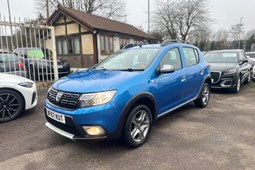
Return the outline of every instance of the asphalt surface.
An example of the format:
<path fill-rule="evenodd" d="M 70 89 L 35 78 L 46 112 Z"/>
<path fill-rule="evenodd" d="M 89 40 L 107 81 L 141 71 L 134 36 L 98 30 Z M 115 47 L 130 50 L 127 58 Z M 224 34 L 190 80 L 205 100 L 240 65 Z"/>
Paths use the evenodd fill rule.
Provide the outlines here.
<path fill-rule="evenodd" d="M 255 106 L 254 102 L 255 96 L 255 82 L 241 87 L 241 92 L 237 94 L 221 91 L 213 91 L 210 102 L 207 108 L 203 109 L 196 108 L 192 103 L 160 119 L 154 124 L 151 135 L 146 144 L 139 148 L 135 149 L 126 148 L 120 141 L 94 142 L 82 141 L 74 142 L 59 135 L 50 130 L 44 125 L 45 121 L 43 110 L 43 103 L 46 96 L 47 89 L 39 89 L 39 103 L 37 107 L 25 113 L 17 119 L 11 122 L 0 124 L 0 170 L 17 169 L 88 169 L 108 170 L 117 169 L 194 169 L 198 170 L 223 169 L 236 169 L 234 170 L 242 169 L 251 170 L 255 169 Z"/>

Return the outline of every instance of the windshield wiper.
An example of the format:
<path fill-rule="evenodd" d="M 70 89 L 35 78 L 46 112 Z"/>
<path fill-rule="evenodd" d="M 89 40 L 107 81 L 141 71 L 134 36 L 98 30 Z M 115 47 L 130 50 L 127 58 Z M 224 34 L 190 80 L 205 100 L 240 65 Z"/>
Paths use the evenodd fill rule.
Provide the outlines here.
<path fill-rule="evenodd" d="M 136 71 L 144 71 L 144 69 L 136 68 L 126 68 L 124 69 L 117 69 L 120 71 L 131 71 L 129 72 Z"/>

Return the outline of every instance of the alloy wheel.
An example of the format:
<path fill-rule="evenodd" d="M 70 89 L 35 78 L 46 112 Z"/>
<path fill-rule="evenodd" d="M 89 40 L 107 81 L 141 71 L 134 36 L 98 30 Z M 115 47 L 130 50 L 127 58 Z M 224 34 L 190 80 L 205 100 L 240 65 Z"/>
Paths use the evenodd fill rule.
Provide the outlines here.
<path fill-rule="evenodd" d="M 144 140 L 147 136 L 149 131 L 150 125 L 150 120 L 149 113 L 147 111 L 143 110 L 139 110 L 133 117 L 131 122 L 130 129 L 130 135 L 134 141 L 138 143 Z"/>
<path fill-rule="evenodd" d="M 3 121 L 7 121 L 11 119 L 16 116 L 20 112 L 21 104 L 19 100 L 15 95 L 8 93 L 4 93 L 0 94 L 0 120 Z"/>
<path fill-rule="evenodd" d="M 236 86 L 237 90 L 237 91 L 241 91 L 240 90 L 241 83 L 240 76 L 237 81 L 237 88 Z"/>
<path fill-rule="evenodd" d="M 202 94 L 202 101 L 204 105 L 207 105 L 207 103 L 209 100 L 210 94 L 210 90 L 208 86 L 204 86 L 204 88 Z"/>

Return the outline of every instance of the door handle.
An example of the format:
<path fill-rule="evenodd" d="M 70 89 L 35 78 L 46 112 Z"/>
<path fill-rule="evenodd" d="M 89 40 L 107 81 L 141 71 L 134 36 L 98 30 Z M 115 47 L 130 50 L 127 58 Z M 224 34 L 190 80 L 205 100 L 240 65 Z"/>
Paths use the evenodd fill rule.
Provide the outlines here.
<path fill-rule="evenodd" d="M 185 82 L 186 80 L 186 76 L 184 74 L 181 79 L 181 82 Z"/>

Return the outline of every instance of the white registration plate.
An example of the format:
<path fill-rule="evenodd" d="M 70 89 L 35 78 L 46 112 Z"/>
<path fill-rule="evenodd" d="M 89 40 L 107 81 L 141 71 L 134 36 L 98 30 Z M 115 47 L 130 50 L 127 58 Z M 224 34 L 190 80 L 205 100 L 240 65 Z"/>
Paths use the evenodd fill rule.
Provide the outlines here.
<path fill-rule="evenodd" d="M 66 123 L 65 118 L 65 116 L 61 114 L 55 112 L 46 108 L 46 113 L 48 117 L 52 119 L 65 124 Z"/>
<path fill-rule="evenodd" d="M 63 66 L 61 65 L 56 66 L 59 68 L 63 68 Z"/>

